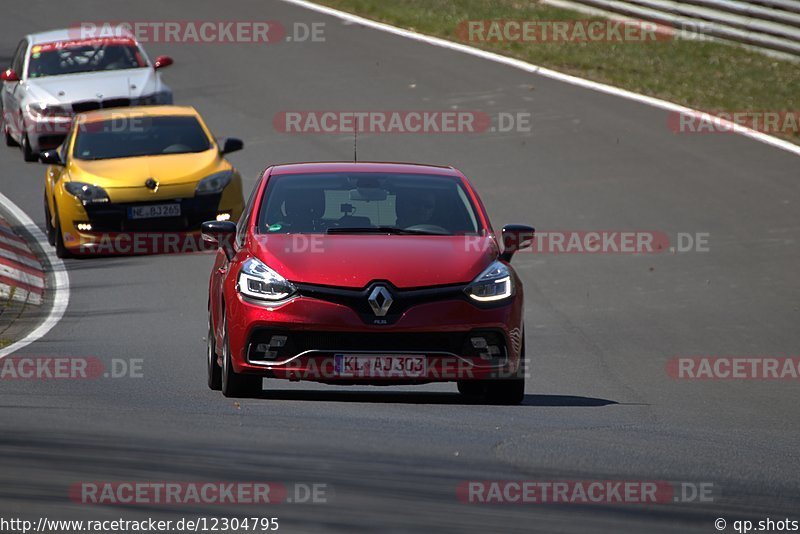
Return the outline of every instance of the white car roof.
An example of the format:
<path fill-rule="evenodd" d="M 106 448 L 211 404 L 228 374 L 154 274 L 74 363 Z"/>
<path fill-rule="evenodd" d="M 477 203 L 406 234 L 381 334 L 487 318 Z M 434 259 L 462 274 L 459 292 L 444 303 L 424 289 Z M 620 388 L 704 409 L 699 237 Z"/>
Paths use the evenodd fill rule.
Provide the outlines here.
<path fill-rule="evenodd" d="M 27 38 L 31 44 L 38 44 L 55 42 L 72 40 L 76 40 L 80 38 L 80 27 L 75 27 L 73 28 L 53 30 L 44 32 L 29 34 Z M 118 28 L 115 30 L 115 34 L 120 36 L 125 35 L 133 38 L 133 35 Z M 104 37 L 107 35 L 101 35 Z"/>

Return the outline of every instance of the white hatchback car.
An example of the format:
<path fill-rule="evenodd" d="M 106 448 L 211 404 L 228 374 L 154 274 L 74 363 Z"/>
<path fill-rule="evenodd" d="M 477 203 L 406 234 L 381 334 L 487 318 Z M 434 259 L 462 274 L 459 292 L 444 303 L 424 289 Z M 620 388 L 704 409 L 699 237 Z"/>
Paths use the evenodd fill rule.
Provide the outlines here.
<path fill-rule="evenodd" d="M 60 145 L 69 129 L 74 114 L 95 109 L 139 105 L 171 104 L 173 100 L 171 89 L 163 83 L 158 70 L 173 63 L 169 56 L 160 56 L 152 63 L 140 45 L 131 35 L 89 38 L 78 36 L 74 30 L 64 29 L 29 35 L 22 39 L 13 55 L 10 67 L 0 75 L 2 79 L 0 128 L 8 146 L 21 145 L 25 161 L 35 161 L 40 151 L 54 148 Z"/>

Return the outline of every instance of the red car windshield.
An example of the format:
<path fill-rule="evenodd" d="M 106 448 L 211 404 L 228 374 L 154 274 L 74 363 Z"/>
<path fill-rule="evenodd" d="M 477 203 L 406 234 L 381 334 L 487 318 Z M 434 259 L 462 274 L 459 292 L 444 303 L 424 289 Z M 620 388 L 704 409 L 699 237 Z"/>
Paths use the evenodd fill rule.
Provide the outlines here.
<path fill-rule="evenodd" d="M 431 175 L 364 173 L 328 173 L 303 175 L 280 175 L 271 177 L 259 213 L 259 233 L 366 233 L 386 231 L 396 233 L 443 235 L 479 234 L 480 227 L 475 210 L 465 189 L 458 178 Z"/>
<path fill-rule="evenodd" d="M 76 41 L 66 41 L 33 45 L 31 49 L 28 71 L 28 77 L 33 78 L 90 72 L 142 68 L 148 65 L 135 42 L 131 39 L 119 39 L 96 39 Z"/>

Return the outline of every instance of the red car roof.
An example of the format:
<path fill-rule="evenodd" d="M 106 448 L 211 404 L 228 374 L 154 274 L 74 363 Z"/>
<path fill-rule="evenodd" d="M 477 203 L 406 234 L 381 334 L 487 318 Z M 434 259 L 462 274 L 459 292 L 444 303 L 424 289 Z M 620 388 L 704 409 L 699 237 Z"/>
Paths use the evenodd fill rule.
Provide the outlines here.
<path fill-rule="evenodd" d="M 310 173 L 343 172 L 374 172 L 408 174 L 432 174 L 459 177 L 460 175 L 454 168 L 441 166 L 405 163 L 357 162 L 314 162 L 310 163 L 296 163 L 275 165 L 272 169 L 271 175 Z"/>

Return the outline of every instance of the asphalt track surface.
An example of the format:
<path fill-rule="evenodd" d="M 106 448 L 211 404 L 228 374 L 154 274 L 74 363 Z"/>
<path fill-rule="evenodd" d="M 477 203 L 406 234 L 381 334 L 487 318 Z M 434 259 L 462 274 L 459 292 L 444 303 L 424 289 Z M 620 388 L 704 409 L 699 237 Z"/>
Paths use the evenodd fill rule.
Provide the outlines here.
<path fill-rule="evenodd" d="M 265 398 L 233 402 L 205 386 L 206 284 L 213 258 L 208 254 L 66 261 L 73 291 L 65 317 L 46 337 L 17 354 L 143 359 L 144 378 L 88 381 L 4 381 L 0 386 L 0 508 L 3 517 L 79 519 L 244 515 L 276 515 L 284 532 L 595 532 L 714 531 L 713 520 L 800 518 L 798 385 L 796 381 L 675 381 L 666 374 L 665 363 L 675 355 L 793 355 L 800 346 L 797 157 L 736 135 L 673 135 L 664 111 L 372 30 L 279 2 L 182 2 L 80 2 L 67 8 L 44 1 L 4 6 L 0 20 L 0 58 L 6 63 L 20 35 L 85 20 L 270 20 L 326 23 L 324 43 L 147 45 L 151 55 L 169 53 L 177 62 L 164 73 L 178 102 L 197 106 L 217 136 L 235 135 L 246 140 L 246 150 L 231 157 L 251 188 L 263 167 L 277 161 L 349 159 L 353 141 L 348 135 L 283 135 L 271 127 L 274 113 L 294 109 L 478 109 L 488 112 L 532 111 L 535 124 L 531 133 L 463 135 L 363 135 L 358 145 L 361 159 L 452 164 L 466 173 L 480 190 L 496 228 L 514 221 L 546 229 L 628 229 L 710 233 L 710 252 L 648 255 L 521 254 L 513 261 L 525 282 L 528 357 L 533 374 L 523 406 L 501 407 L 463 404 L 451 384 L 413 388 L 339 388 L 309 384 L 270 383 Z M 69 486 L 86 480 L 147 481 L 259 480 L 328 483 L 333 499 L 319 505 L 84 507 L 68 500 Z M 455 497 L 458 482 L 477 479 L 608 479 L 712 482 L 718 493 L 713 503 L 490 506 L 464 504 Z M 24 163 L 17 149 L 0 149 L 1 190 L 42 225 L 43 166 Z"/>

